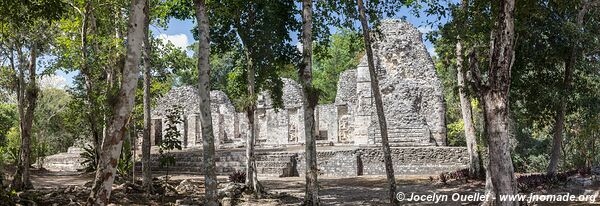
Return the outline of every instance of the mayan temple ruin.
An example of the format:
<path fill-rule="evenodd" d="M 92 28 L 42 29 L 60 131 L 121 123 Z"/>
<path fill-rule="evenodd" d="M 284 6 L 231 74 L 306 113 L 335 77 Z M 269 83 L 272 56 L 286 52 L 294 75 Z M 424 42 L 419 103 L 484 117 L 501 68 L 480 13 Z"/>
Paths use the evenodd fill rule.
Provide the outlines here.
<path fill-rule="evenodd" d="M 380 27 L 382 35 L 374 39 L 373 48 L 387 122 L 395 170 L 396 174 L 436 174 L 442 171 L 451 171 L 466 167 L 468 163 L 465 147 L 446 147 L 445 110 L 441 83 L 435 71 L 434 65 L 422 41 L 421 33 L 413 26 L 403 20 L 384 20 Z M 319 169 L 323 175 L 383 175 L 385 171 L 380 144 L 381 138 L 375 110 L 366 58 L 364 56 L 357 68 L 348 70 L 341 74 L 338 82 L 337 95 L 333 104 L 319 105 L 315 112 Z M 258 97 L 256 116 L 256 125 L 257 165 L 259 174 L 285 176 L 303 175 L 304 169 L 303 144 L 305 140 L 303 119 L 302 92 L 300 85 L 292 80 L 283 78 L 283 108 L 275 110 L 268 94 L 263 92 Z M 180 139 L 185 150 L 175 152 L 177 158 L 176 171 L 202 172 L 202 162 L 199 100 L 194 87 L 185 86 L 173 89 L 158 100 L 157 106 L 153 109 L 151 135 L 153 145 L 160 143 L 165 129 L 167 110 L 177 105 L 183 108 L 183 123 L 177 126 L 182 135 Z M 237 112 L 229 98 L 221 91 L 211 91 L 212 118 L 218 156 L 217 169 L 219 174 L 227 174 L 244 168 L 245 162 L 244 146 L 248 135 L 248 122 L 245 113 Z M 157 165 L 158 157 L 153 153 L 153 162 Z"/>

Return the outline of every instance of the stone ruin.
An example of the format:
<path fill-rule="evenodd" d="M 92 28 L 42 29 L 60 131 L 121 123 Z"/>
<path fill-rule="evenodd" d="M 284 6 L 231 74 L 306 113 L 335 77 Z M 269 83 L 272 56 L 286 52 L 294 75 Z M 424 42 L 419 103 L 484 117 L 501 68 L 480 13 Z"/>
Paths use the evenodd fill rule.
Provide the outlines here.
<path fill-rule="evenodd" d="M 373 48 L 390 140 L 391 146 L 446 146 L 446 137 L 444 107 L 441 83 L 435 72 L 434 65 L 423 44 L 419 31 L 407 22 L 387 19 L 380 27 L 382 36 L 374 39 Z M 333 104 L 318 105 L 315 111 L 315 128 L 317 132 L 317 142 L 338 145 L 370 146 L 380 144 L 380 133 L 371 90 L 369 73 L 365 56 L 356 69 L 348 70 L 341 74 L 336 98 Z M 283 79 L 283 108 L 275 110 L 269 95 L 264 92 L 259 95 L 255 112 L 256 144 L 260 146 L 269 146 L 273 147 L 302 144 L 305 140 L 302 100 L 302 90 L 299 84 L 289 79 Z M 159 141 L 163 124 L 166 110 L 175 105 L 181 105 L 184 109 L 183 122 L 180 126 L 183 136 L 181 140 L 186 147 L 200 146 L 201 140 L 199 117 L 199 101 L 194 87 L 186 86 L 173 89 L 167 94 L 158 100 L 158 106 L 153 110 L 154 140 Z M 223 91 L 211 91 L 212 119 L 217 146 L 224 147 L 231 145 L 243 145 L 248 134 L 246 114 L 237 112 Z"/>
<path fill-rule="evenodd" d="M 422 41 L 420 32 L 407 22 L 400 20 L 384 20 L 380 26 L 381 35 L 375 35 L 373 48 L 380 90 L 382 94 L 394 166 L 396 174 L 436 175 L 440 172 L 466 168 L 469 160 L 464 147 L 446 147 L 445 111 L 441 83 L 435 72 L 434 65 Z M 317 149 L 318 167 L 323 175 L 385 175 L 378 122 L 371 90 L 369 73 L 365 56 L 357 67 L 341 73 L 338 83 L 337 95 L 333 104 L 318 105 L 315 111 L 315 129 L 317 133 Z M 305 163 L 302 145 L 305 141 L 303 118 L 302 90 L 299 84 L 289 79 L 283 79 L 283 108 L 274 108 L 269 93 L 263 92 L 259 95 L 255 112 L 256 154 L 258 173 L 264 175 L 295 176 L 304 174 Z M 185 150 L 173 152 L 178 162 L 171 169 L 202 174 L 202 138 L 199 116 L 199 99 L 193 86 L 176 87 L 160 98 L 152 113 L 152 126 L 151 131 L 152 145 L 159 144 L 165 131 L 166 111 L 176 105 L 183 107 L 182 123 L 177 126 L 182 135 L 180 139 Z M 223 91 L 210 91 L 211 110 L 217 155 L 217 173 L 225 175 L 235 171 L 243 171 L 246 157 L 244 152 L 245 140 L 249 134 L 247 114 L 237 111 Z M 158 154 L 152 154 L 152 167 L 158 171 Z"/>

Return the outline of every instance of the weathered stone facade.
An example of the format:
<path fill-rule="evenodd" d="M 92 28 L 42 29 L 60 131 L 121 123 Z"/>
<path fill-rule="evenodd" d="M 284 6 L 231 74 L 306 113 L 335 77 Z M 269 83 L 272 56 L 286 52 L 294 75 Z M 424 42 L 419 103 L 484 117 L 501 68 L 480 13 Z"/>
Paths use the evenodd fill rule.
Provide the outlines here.
<path fill-rule="evenodd" d="M 397 147 L 392 149 L 393 164 L 396 175 L 438 175 L 442 172 L 454 171 L 468 167 L 468 159 L 466 148 L 462 147 Z M 320 175 L 335 176 L 385 175 L 385 166 L 383 160 L 383 155 L 379 147 L 363 147 L 357 146 L 341 148 L 334 146 L 332 147 L 321 147 L 317 154 Z M 305 161 L 304 152 L 300 150 L 301 146 L 291 150 L 279 149 L 258 149 L 256 153 L 257 169 L 259 174 L 269 176 L 279 176 L 283 177 L 294 176 L 301 176 L 305 174 Z M 216 161 L 216 172 L 221 175 L 227 175 L 237 171 L 245 171 L 245 151 L 241 149 L 218 150 Z M 189 148 L 182 151 L 173 152 L 177 160 L 176 164 L 167 169 L 179 172 L 187 172 L 199 174 L 203 174 L 203 169 L 202 153 L 200 148 Z M 154 170 L 165 170 L 165 168 L 159 168 L 159 155 L 155 153 L 151 159 Z"/>
<path fill-rule="evenodd" d="M 380 90 L 382 95 L 391 146 L 424 146 L 433 145 L 442 146 L 446 145 L 446 136 L 443 97 L 441 83 L 435 72 L 434 65 L 422 42 L 420 32 L 407 22 L 399 20 L 384 20 L 381 25 L 381 36 L 376 36 L 373 46 L 374 58 L 378 76 Z M 377 144 L 380 140 L 380 134 L 372 92 L 369 72 L 366 57 L 363 57 L 357 69 L 348 71 L 341 75 L 335 104 L 338 108 L 340 135 L 344 140 L 351 135 L 355 144 L 364 145 Z"/>
<path fill-rule="evenodd" d="M 378 75 L 390 137 L 393 163 L 396 174 L 434 175 L 468 167 L 466 147 L 446 147 L 446 137 L 442 89 L 433 64 L 421 40 L 421 34 L 407 22 L 396 20 L 385 20 L 381 26 L 382 36 L 376 37 L 373 45 Z M 380 145 L 380 135 L 372 94 L 369 73 L 364 57 L 357 69 L 348 70 L 340 74 L 336 98 L 334 104 L 318 105 L 315 110 L 318 168 L 323 175 L 344 176 L 367 175 L 385 175 L 385 170 Z M 274 108 L 268 93 L 262 92 L 258 97 L 255 118 L 257 171 L 262 175 L 294 176 L 303 175 L 305 170 L 303 144 L 306 138 L 303 118 L 302 90 L 299 84 L 289 79 L 283 79 L 283 108 Z M 181 172 L 204 173 L 201 148 L 202 139 L 199 111 L 200 102 L 195 87 L 186 86 L 173 89 L 158 100 L 158 105 L 152 112 L 151 136 L 153 145 L 159 144 L 166 130 L 166 111 L 176 105 L 183 107 L 182 123 L 178 125 L 184 150 L 173 152 L 177 161 L 169 170 Z M 247 114 L 237 112 L 228 97 L 222 91 L 210 91 L 213 128 L 217 145 L 216 169 L 218 174 L 229 174 L 235 171 L 243 171 L 246 163 L 244 146 L 249 132 Z M 65 155 L 54 157 L 56 164 L 46 164 L 50 167 L 72 169 L 63 162 Z M 153 147 L 152 166 L 158 171 L 158 154 Z M 69 153 L 68 157 L 75 156 Z"/>
<path fill-rule="evenodd" d="M 152 112 L 153 122 L 152 120 L 151 136 L 153 144 L 158 144 L 164 133 L 166 128 L 166 120 L 167 110 L 177 105 L 183 107 L 183 113 L 182 115 L 183 123 L 176 126 L 182 135 L 181 142 L 184 147 L 200 147 L 202 142 L 202 138 L 199 109 L 199 101 L 196 88 L 189 86 L 175 88 L 158 100 L 158 105 Z M 247 117 L 242 113 L 237 113 L 233 105 L 224 92 L 220 91 L 210 91 L 211 105 L 211 111 L 213 127 L 213 131 L 216 138 L 215 145 L 239 145 L 243 143 L 247 134 Z"/>
<path fill-rule="evenodd" d="M 390 139 L 391 146 L 446 146 L 444 107 L 441 83 L 436 74 L 433 63 L 422 42 L 420 32 L 407 22 L 399 20 L 385 20 L 381 25 L 382 36 L 376 36 L 373 47 Z M 315 113 L 317 137 L 317 141 L 321 143 L 356 145 L 380 145 L 380 133 L 375 110 L 366 58 L 363 59 L 357 69 L 343 72 L 340 76 L 335 104 L 317 106 Z M 283 94 L 283 108 L 274 108 L 269 93 L 263 92 L 259 95 L 255 115 L 256 143 L 260 146 L 276 146 L 302 144 L 305 140 L 303 118 L 302 90 L 299 84 L 289 79 L 282 79 L 284 83 Z M 248 134 L 246 114 L 237 113 L 225 93 L 218 91 L 211 91 L 213 126 L 218 146 L 242 145 Z M 166 109 L 175 105 L 181 105 L 184 109 L 184 122 L 180 127 L 183 134 L 182 141 L 188 147 L 200 146 L 201 138 L 198 115 L 199 111 L 199 103 L 194 87 L 182 87 L 174 89 L 159 100 L 158 106 L 152 114 L 157 118 L 164 118 Z"/>
<path fill-rule="evenodd" d="M 442 172 L 454 171 L 467 168 L 469 160 L 467 154 L 466 148 L 460 147 L 396 147 L 391 150 L 395 175 L 436 175 Z M 340 150 L 320 151 L 317 152 L 318 166 L 321 175 L 338 176 L 382 175 L 386 174 L 383 154 L 380 148 L 367 147 L 369 148 L 353 148 Z M 299 153 L 297 164 L 298 171 L 305 171 L 305 160 L 303 153 Z"/>

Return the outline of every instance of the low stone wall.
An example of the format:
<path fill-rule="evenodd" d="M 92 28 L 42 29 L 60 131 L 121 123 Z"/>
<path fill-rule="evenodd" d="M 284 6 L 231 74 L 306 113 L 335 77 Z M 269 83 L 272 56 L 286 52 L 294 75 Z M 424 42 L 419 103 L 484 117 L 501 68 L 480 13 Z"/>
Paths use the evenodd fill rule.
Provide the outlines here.
<path fill-rule="evenodd" d="M 293 153 L 274 151 L 257 151 L 255 154 L 258 174 L 269 176 L 298 176 L 295 162 L 297 154 Z M 151 166 L 153 171 L 175 171 L 181 173 L 185 173 L 204 174 L 204 164 L 202 150 L 194 148 L 179 151 L 175 151 L 171 153 L 176 159 L 175 165 L 167 167 L 160 168 L 160 155 L 155 153 L 151 155 Z M 229 175 L 237 171 L 245 171 L 246 161 L 246 157 L 245 150 L 237 149 L 235 150 L 225 150 L 217 151 L 215 160 L 216 168 L 217 175 Z M 136 167 L 141 171 L 141 163 L 137 162 Z"/>
<path fill-rule="evenodd" d="M 391 149 L 395 175 L 437 175 L 442 172 L 450 172 L 468 167 L 468 158 L 466 148 L 462 147 L 400 147 Z M 365 148 L 335 151 L 321 151 L 317 152 L 318 164 L 320 175 L 341 176 L 370 175 L 385 175 L 385 167 L 383 153 L 380 148 Z M 303 176 L 305 172 L 305 157 L 301 153 L 298 158 L 298 173 Z"/>
<path fill-rule="evenodd" d="M 84 151 L 80 148 L 74 147 L 69 147 L 67 153 L 60 153 L 45 157 L 42 166 L 46 169 L 50 171 L 60 171 L 75 172 L 81 170 L 85 168 L 81 163 L 85 160 L 79 155 Z"/>
<path fill-rule="evenodd" d="M 466 148 L 462 147 L 397 147 L 391 149 L 395 175 L 437 175 L 442 172 L 450 172 L 468 167 L 468 157 Z M 383 154 L 380 147 L 355 148 L 351 147 L 330 147 L 325 151 L 317 151 L 318 165 L 321 175 L 338 176 L 379 175 L 385 175 L 385 168 Z M 304 152 L 303 150 L 288 151 L 275 149 L 260 149 L 256 151 L 257 170 L 259 174 L 273 176 L 293 176 L 304 175 L 306 166 Z M 218 151 L 215 159 L 217 174 L 222 175 L 228 175 L 236 171 L 244 171 L 246 162 L 245 149 L 229 149 Z M 203 165 L 202 150 L 198 148 L 191 148 L 172 152 L 176 160 L 175 165 L 167 169 L 171 171 L 184 172 L 203 174 Z M 80 163 L 84 160 L 80 157 L 81 149 L 71 147 L 68 152 L 46 157 L 44 167 L 50 170 L 63 171 L 76 171 L 83 167 Z M 159 168 L 159 154 L 153 152 L 151 159 L 152 168 L 156 171 L 163 171 L 167 168 Z M 135 166 L 141 169 L 139 162 Z"/>

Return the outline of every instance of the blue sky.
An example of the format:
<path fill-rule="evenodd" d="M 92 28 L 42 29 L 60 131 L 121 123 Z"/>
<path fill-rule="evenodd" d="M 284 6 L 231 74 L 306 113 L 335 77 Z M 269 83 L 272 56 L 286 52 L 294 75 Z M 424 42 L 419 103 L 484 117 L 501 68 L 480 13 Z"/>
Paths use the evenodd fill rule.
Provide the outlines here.
<path fill-rule="evenodd" d="M 194 41 L 191 31 L 192 28 L 194 28 L 195 22 L 191 20 L 184 20 L 186 21 L 171 19 L 166 29 L 159 28 L 154 26 L 151 29 L 154 36 L 161 39 L 165 42 L 169 41 L 180 48 L 184 49 Z M 393 18 L 404 18 L 416 27 L 424 34 L 436 30 L 436 26 L 427 25 L 427 22 L 434 22 L 438 24 L 445 23 L 448 19 L 443 17 L 441 21 L 437 22 L 437 17 L 422 15 L 418 17 L 410 13 L 408 9 L 404 8 Z M 61 71 L 57 71 L 56 73 L 58 81 L 63 83 L 67 86 L 72 84 L 74 77 L 78 74 L 77 72 L 65 73 Z M 428 41 L 424 38 L 426 48 L 431 55 L 435 55 L 432 43 Z M 293 35 L 293 44 L 297 44 L 296 35 Z"/>

